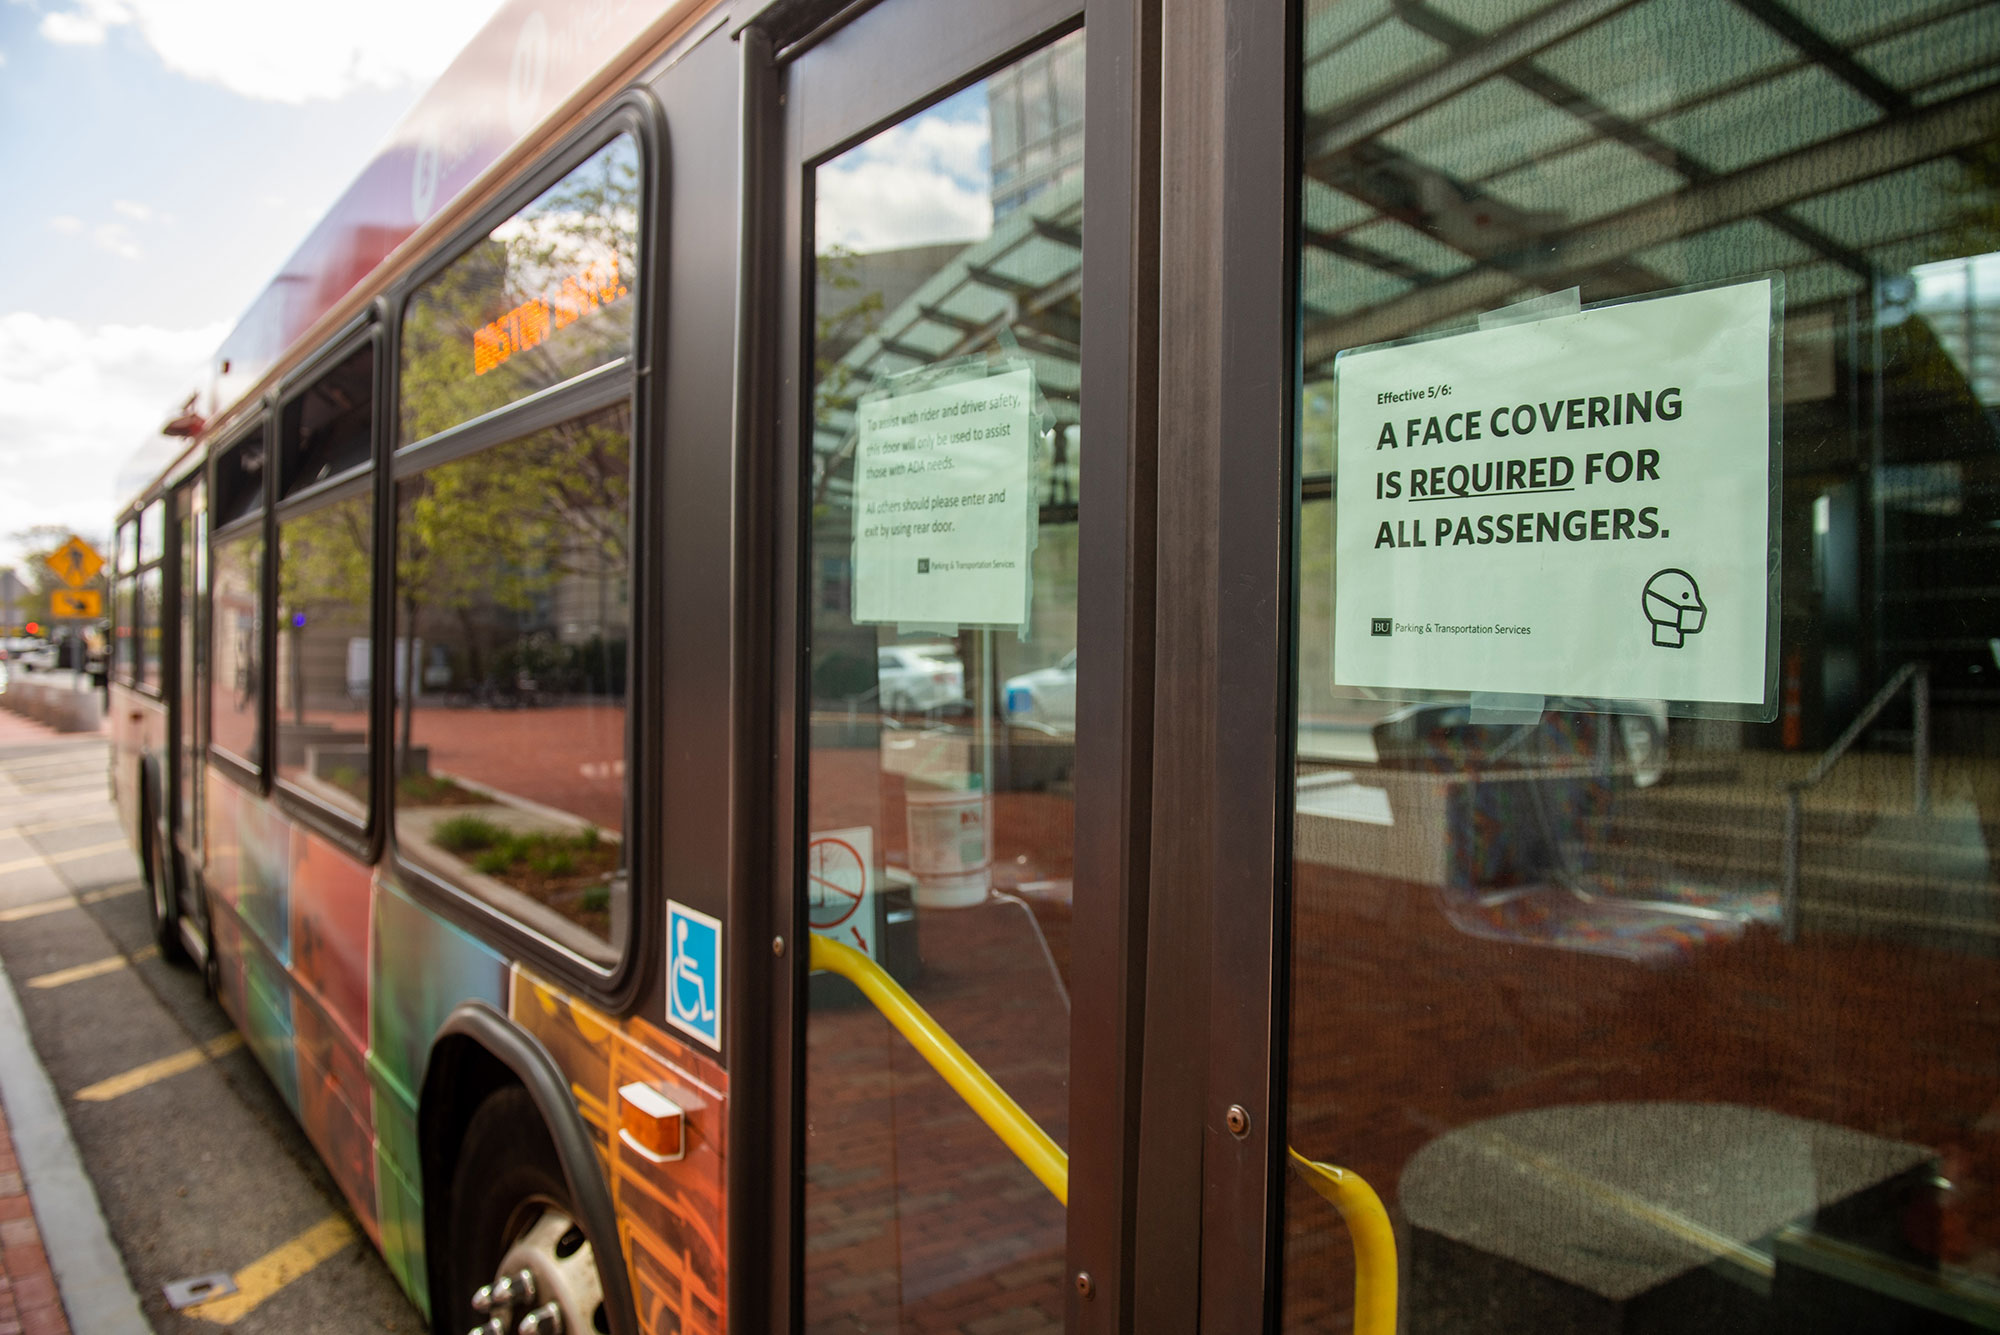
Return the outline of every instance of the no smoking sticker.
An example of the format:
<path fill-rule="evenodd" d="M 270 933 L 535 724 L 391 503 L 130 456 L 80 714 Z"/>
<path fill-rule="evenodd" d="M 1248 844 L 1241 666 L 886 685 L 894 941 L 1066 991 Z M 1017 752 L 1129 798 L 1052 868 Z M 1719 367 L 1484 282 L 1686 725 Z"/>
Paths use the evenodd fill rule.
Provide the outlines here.
<path fill-rule="evenodd" d="M 877 958 L 876 915 L 874 910 L 873 831 L 869 826 L 815 833 L 808 846 L 806 895 L 808 919 L 812 930 L 867 954 L 872 959 Z"/>

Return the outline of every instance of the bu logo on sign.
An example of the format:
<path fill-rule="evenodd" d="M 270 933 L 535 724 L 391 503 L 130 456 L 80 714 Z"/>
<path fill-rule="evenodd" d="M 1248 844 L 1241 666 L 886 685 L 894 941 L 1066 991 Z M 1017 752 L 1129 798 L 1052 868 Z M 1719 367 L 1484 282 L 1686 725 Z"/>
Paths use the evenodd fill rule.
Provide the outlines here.
<path fill-rule="evenodd" d="M 721 1047 L 721 923 L 715 918 L 669 900 L 669 1019 L 674 1025 L 720 1051 Z"/>

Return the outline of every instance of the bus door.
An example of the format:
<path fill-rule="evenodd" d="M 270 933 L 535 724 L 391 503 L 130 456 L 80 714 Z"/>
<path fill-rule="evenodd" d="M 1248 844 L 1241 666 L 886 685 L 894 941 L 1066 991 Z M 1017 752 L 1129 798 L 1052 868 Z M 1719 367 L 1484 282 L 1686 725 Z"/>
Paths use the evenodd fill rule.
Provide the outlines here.
<path fill-rule="evenodd" d="M 203 775 L 199 705 L 206 697 L 206 634 L 203 614 L 207 579 L 207 511 L 204 479 L 199 473 L 175 491 L 172 502 L 177 550 L 167 605 L 175 610 L 177 646 L 174 683 L 170 699 L 168 745 L 174 849 L 179 867 L 190 870 L 201 866 L 202 792 Z M 180 901 L 185 911 L 202 914 L 202 895 L 184 892 Z M 182 876 L 184 890 L 191 890 L 191 876 Z"/>
<path fill-rule="evenodd" d="M 783 70 L 788 281 L 786 470 L 779 568 L 797 573 L 780 602 L 797 642 L 788 697 L 797 711 L 778 785 L 793 817 L 780 836 L 779 953 L 796 941 L 778 985 L 791 1030 L 776 1043 L 797 1160 L 773 1187 L 791 1236 L 774 1265 L 792 1294 L 773 1311 L 772 1328 L 1058 1330 L 1108 1271 L 1085 1259 L 1077 1221 L 1116 1171 L 1118 1065 L 1086 1055 L 1120 1014 L 1118 971 L 1075 962 L 1118 959 L 1115 763 L 1122 716 L 1117 699 L 1122 565 L 1079 511 L 1085 486 L 1106 483 L 1099 515 L 1122 506 L 1123 424 L 1105 416 L 1095 469 L 1084 449 L 1086 381 L 1083 251 L 1086 34 L 1073 5 L 885 4 L 817 42 Z M 1101 330 L 1122 339 L 1123 310 L 1108 310 Z M 1086 1152 L 1108 1127 L 1112 1153 Z"/>
<path fill-rule="evenodd" d="M 1278 828 L 1290 834 L 1275 1003 L 1286 1014 L 1277 1105 L 1297 1155 L 1334 1161 L 1379 1189 L 1401 1258 L 1400 1327 L 1407 1332 L 1972 1330 L 2000 1323 L 1999 971 L 2000 605 L 1993 586 L 2000 389 L 1992 377 L 2000 30 L 1920 6 L 1867 11 L 1644 1 L 1610 7 L 1511 5 L 1506 21 L 1445 5 L 1303 6 L 1299 33 L 1233 43 L 1247 77 L 1294 99 L 1232 127 L 1231 161 L 1293 119 L 1297 153 L 1237 197 L 1269 219 L 1290 200 L 1291 274 L 1273 271 L 1245 318 L 1297 323 L 1259 355 L 1297 376 L 1289 478 L 1222 548 L 1290 521 L 1295 701 Z M 1273 1174 L 1278 1329 L 1381 1329 L 1398 1318 L 1396 1280 L 1359 1287 L 1325 1177 L 1294 1160 Z"/>

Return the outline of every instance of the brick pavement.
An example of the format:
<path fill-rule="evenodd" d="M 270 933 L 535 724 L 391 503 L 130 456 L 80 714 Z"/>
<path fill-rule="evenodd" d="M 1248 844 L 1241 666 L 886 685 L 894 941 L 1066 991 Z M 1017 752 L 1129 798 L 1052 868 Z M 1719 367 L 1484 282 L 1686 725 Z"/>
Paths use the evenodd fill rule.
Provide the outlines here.
<path fill-rule="evenodd" d="M 22 745 L 40 744 L 83 739 L 98 734 L 63 734 L 24 717 L 8 708 L 4 690 L 0 690 L 0 748 Z"/>
<path fill-rule="evenodd" d="M 1399 1188 L 1403 1166 L 1424 1146 L 1452 1129 L 1508 1113 L 1564 1104 L 1662 1100 L 1758 1107 L 1934 1149 L 1953 1187 L 1895 1224 L 1910 1246 L 1990 1278 L 2000 1276 L 2000 976 L 1991 959 L 1863 938 L 1808 934 L 1789 946 L 1773 931 L 1756 931 L 1664 967 L 1472 937 L 1453 927 L 1428 887 L 1303 864 L 1296 869 L 1293 905 L 1290 1120 L 1294 1145 L 1358 1172 L 1376 1188 L 1400 1225 Z M 1293 1177 L 1286 1186 L 1285 1329 L 1346 1329 L 1352 1286 L 1349 1241 L 1326 1203 Z"/>
<path fill-rule="evenodd" d="M 0 1109 L 0 1270 L 0 1335 L 65 1335 L 70 1330 L 26 1189 L 4 1113 Z"/>
<path fill-rule="evenodd" d="M 0 1335 L 65 1335 L 70 1330 L 19 1165 L 4 1108 L 0 1106 L 0 1272 Z M 0 708 L 0 748 L 71 740 L 75 735 L 65 735 Z"/>

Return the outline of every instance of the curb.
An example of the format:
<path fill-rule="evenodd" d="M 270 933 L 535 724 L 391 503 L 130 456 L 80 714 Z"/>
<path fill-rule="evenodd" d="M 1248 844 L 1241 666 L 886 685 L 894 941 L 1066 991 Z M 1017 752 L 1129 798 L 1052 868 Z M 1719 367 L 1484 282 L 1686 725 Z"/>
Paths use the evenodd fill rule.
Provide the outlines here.
<path fill-rule="evenodd" d="M 45 1249 L 71 1328 L 80 1335 L 150 1335 L 152 1327 L 143 1314 L 104 1219 L 92 1183 L 83 1169 L 58 1097 L 32 1047 L 11 979 L 0 965 L 0 1096 Z"/>

